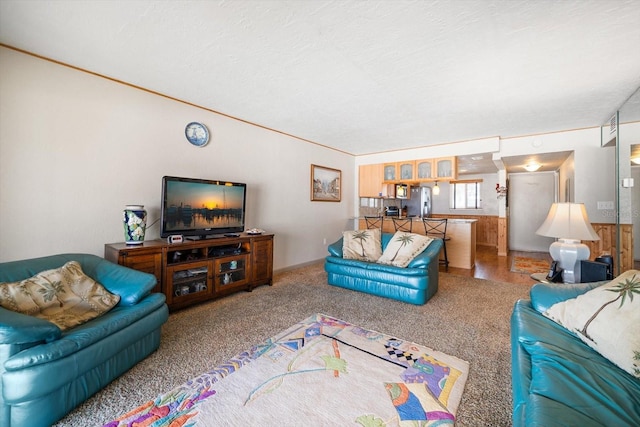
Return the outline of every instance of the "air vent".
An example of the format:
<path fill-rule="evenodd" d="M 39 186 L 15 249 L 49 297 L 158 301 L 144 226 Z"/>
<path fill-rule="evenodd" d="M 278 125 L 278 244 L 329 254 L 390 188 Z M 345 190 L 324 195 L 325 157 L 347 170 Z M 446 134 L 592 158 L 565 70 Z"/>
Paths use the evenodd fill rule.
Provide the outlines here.
<path fill-rule="evenodd" d="M 612 134 L 616 132 L 617 124 L 616 116 L 615 114 L 611 117 L 610 122 L 610 134 Z"/>

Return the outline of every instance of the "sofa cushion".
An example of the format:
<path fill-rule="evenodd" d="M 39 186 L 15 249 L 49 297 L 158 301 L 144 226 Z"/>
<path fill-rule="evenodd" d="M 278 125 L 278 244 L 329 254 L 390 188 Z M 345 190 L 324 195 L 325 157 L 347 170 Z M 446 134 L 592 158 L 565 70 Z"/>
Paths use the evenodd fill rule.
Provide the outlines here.
<path fill-rule="evenodd" d="M 71 260 L 59 268 L 43 271 L 30 278 L 18 282 L 0 283 L 0 303 L 4 308 L 24 314 L 44 319 L 56 325 L 63 331 L 86 322 L 108 311 L 119 302 L 120 297 L 110 293 L 101 285 L 83 273 L 79 263 Z"/>
<path fill-rule="evenodd" d="M 431 243 L 434 239 L 423 235 L 412 233 L 398 231 L 393 236 L 385 248 L 383 254 L 376 262 L 382 264 L 393 265 L 399 267 L 405 267 Z"/>
<path fill-rule="evenodd" d="M 607 284 L 595 288 L 577 297 L 555 304 L 548 309 L 543 314 L 574 333 L 583 341 L 618 366 L 636 377 L 640 379 L 640 294 L 640 272 L 636 270 L 629 270 Z"/>
<path fill-rule="evenodd" d="M 554 341 L 540 335 L 539 340 L 522 343 L 531 357 L 530 407 L 527 408 L 526 425 L 537 425 L 541 426 L 558 425 L 631 426 L 640 423 L 640 387 L 636 379 L 626 374 L 585 346 L 574 345 L 570 342 L 562 339 Z M 589 423 L 577 422 L 591 419 Z"/>
<path fill-rule="evenodd" d="M 364 229 L 366 230 L 347 231 L 343 232 L 343 258 L 373 262 L 376 262 L 382 254 L 381 235 L 380 229 Z"/>

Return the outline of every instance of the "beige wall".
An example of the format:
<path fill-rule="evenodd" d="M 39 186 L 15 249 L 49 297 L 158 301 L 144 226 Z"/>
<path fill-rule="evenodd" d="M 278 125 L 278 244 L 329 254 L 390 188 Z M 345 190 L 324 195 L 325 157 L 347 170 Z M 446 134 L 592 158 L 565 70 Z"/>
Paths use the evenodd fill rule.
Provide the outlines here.
<path fill-rule="evenodd" d="M 143 203 L 149 212 L 149 224 L 159 218 L 162 175 L 170 175 L 246 182 L 248 186 L 247 207 L 247 227 L 258 227 L 276 233 L 274 267 L 278 270 L 323 258 L 326 254 L 325 238 L 329 244 L 337 239 L 355 210 L 353 188 L 354 157 L 349 155 L 255 126 L 87 73 L 0 47 L 0 262 L 67 252 L 85 252 L 103 256 L 103 244 L 123 241 L 122 210 L 126 204 Z M 311 202 L 309 176 L 311 163 L 342 170 L 343 191 L 341 203 Z M 191 121 L 201 121 L 209 127 L 213 138 L 206 147 L 193 147 L 184 138 L 184 126 Z M 158 223 L 148 228 L 147 239 L 159 237 Z"/>

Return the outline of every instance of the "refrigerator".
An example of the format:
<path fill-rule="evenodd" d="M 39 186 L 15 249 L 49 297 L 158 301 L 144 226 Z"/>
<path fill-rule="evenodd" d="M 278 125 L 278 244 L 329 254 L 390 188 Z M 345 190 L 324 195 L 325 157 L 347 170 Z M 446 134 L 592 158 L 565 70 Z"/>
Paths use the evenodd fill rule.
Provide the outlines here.
<path fill-rule="evenodd" d="M 410 188 L 410 198 L 402 201 L 402 207 L 407 206 L 407 216 L 424 217 L 430 217 L 432 213 L 432 191 L 431 187 L 423 186 L 415 186 Z"/>

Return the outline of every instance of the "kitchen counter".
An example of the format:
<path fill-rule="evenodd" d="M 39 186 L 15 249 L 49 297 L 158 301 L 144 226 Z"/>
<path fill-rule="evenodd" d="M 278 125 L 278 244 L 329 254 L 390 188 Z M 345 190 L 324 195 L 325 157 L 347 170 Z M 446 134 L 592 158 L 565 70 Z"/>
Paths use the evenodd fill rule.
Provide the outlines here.
<path fill-rule="evenodd" d="M 450 218 L 447 224 L 447 237 L 451 239 L 446 242 L 448 259 L 450 267 L 466 269 L 471 269 L 475 267 L 476 247 L 476 227 L 477 219 L 466 219 Z M 419 234 L 425 234 L 422 218 L 418 217 L 412 217 L 412 232 Z M 392 221 L 392 217 L 384 217 L 383 228 L 383 232 L 390 233 L 394 233 L 395 229 Z M 366 224 L 363 216 L 358 220 L 358 229 L 366 229 Z M 443 258 L 443 252 L 440 257 Z"/>

